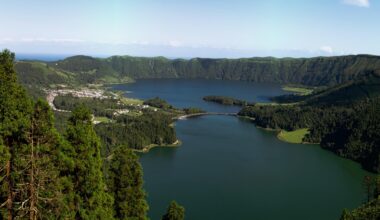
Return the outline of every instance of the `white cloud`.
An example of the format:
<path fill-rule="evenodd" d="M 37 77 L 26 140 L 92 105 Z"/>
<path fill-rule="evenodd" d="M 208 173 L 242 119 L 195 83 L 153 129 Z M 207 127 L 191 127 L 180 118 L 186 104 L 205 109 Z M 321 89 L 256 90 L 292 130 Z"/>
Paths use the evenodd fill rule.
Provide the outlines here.
<path fill-rule="evenodd" d="M 367 9 L 370 5 L 370 4 L 369 0 L 343 0 L 344 5 L 345 4 L 357 6 L 362 7 L 367 7 Z"/>
<path fill-rule="evenodd" d="M 322 46 L 320 49 L 320 51 L 325 53 L 332 54 L 334 52 L 332 48 L 333 47 L 327 46 Z"/>
<path fill-rule="evenodd" d="M 169 46 L 174 47 L 178 47 L 183 46 L 182 42 L 175 40 L 170 41 L 168 42 Z"/>

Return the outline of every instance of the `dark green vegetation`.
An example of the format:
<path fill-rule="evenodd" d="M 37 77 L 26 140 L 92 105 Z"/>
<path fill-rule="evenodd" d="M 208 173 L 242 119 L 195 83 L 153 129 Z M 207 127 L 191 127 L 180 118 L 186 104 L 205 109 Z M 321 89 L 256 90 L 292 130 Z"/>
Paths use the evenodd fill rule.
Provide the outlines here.
<path fill-rule="evenodd" d="M 180 206 L 176 201 L 172 201 L 169 206 L 165 215 L 163 215 L 162 220 L 184 220 L 185 215 L 185 211 L 184 207 Z"/>
<path fill-rule="evenodd" d="M 359 80 L 334 87 L 305 96 L 288 96 L 279 98 L 283 101 L 291 102 L 300 101 L 295 105 L 258 105 L 246 107 L 241 110 L 239 115 L 254 118 L 254 122 L 259 126 L 274 129 L 283 129 L 289 131 L 293 131 L 297 129 L 309 128 L 310 133 L 305 136 L 303 142 L 321 143 L 321 147 L 332 151 L 341 156 L 352 159 L 361 163 L 365 169 L 375 172 L 380 172 L 380 83 L 380 76 L 375 72 L 371 72 Z"/>
<path fill-rule="evenodd" d="M 155 112 L 151 113 L 147 112 L 142 115 L 137 117 L 133 116 L 123 115 L 116 117 L 114 123 L 101 123 L 96 125 L 95 128 L 97 133 L 101 139 L 107 155 L 111 151 L 114 146 L 122 146 L 138 150 L 142 150 L 147 146 L 151 144 L 160 145 L 169 145 L 173 143 L 177 140 L 174 128 L 171 125 L 173 122 L 172 116 L 159 112 Z"/>
<path fill-rule="evenodd" d="M 75 208 L 71 218 L 90 219 L 111 219 L 113 216 L 113 199 L 110 193 L 105 190 L 105 185 L 102 170 L 102 160 L 100 156 L 100 142 L 93 128 L 90 111 L 86 108 L 80 107 L 73 111 L 72 115 L 69 119 L 67 129 L 64 136 L 68 143 L 72 149 L 68 149 L 67 155 L 68 155 L 67 161 L 68 165 L 64 167 L 63 176 L 68 182 L 68 187 L 72 189 L 72 191 L 68 189 L 67 195 L 67 199 Z"/>
<path fill-rule="evenodd" d="M 115 200 L 114 204 L 114 208 L 117 218 L 122 219 L 145 219 L 148 208 L 147 203 L 145 199 L 146 195 L 142 189 L 143 183 L 143 175 L 141 166 L 136 155 L 130 150 L 124 147 L 115 150 L 109 163 L 109 176 L 107 176 L 108 186 Z"/>
<path fill-rule="evenodd" d="M 184 108 L 183 110 L 185 114 L 189 115 L 194 114 L 204 113 L 207 112 L 199 108 L 191 107 L 189 108 Z"/>
<path fill-rule="evenodd" d="M 101 156 L 101 148 L 100 141 L 93 127 L 91 113 L 89 109 L 82 106 L 75 108 L 69 118 L 62 135 L 54 128 L 54 116 L 47 103 L 41 100 L 35 101 L 28 97 L 22 87 L 18 84 L 15 70 L 13 69 L 14 55 L 5 49 L 0 55 L 0 183 L 0 219 L 132 219 L 147 219 L 146 214 L 148 207 L 145 200 L 146 196 L 142 188 L 142 171 L 135 154 L 121 145 L 112 152 L 108 162 L 109 166 L 104 166 L 104 160 Z"/>
<path fill-rule="evenodd" d="M 156 97 L 145 101 L 144 102 L 143 104 L 158 108 L 159 108 L 167 110 L 169 109 L 173 109 L 173 106 L 172 106 L 164 100 L 159 98 L 160 97 Z"/>
<path fill-rule="evenodd" d="M 202 98 L 204 101 L 213 102 L 224 105 L 233 105 L 240 106 L 253 105 L 253 103 L 248 103 L 247 101 L 241 100 L 235 98 L 222 96 L 206 96 Z"/>
<path fill-rule="evenodd" d="M 273 101 L 280 103 L 289 103 L 300 102 L 311 105 L 342 105 L 349 104 L 355 101 L 374 98 L 380 95 L 380 70 L 375 71 L 368 71 L 357 79 L 352 81 L 335 86 L 325 89 L 320 89 L 308 95 L 288 95 L 276 97 L 272 98 Z"/>

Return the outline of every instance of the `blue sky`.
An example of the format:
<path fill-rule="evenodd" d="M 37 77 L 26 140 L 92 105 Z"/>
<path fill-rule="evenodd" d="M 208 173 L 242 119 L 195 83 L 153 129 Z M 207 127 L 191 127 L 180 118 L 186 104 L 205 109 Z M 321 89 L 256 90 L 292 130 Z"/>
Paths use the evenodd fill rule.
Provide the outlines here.
<path fill-rule="evenodd" d="M 18 53 L 57 54 L 82 54 L 104 56 L 117 54 L 122 55 L 182 57 L 216 57 L 291 56 L 296 57 L 325 56 L 349 54 L 380 54 L 380 1 L 370 0 L 232 0 L 187 0 L 50 0 L 0 0 L 0 48 L 8 48 Z"/>

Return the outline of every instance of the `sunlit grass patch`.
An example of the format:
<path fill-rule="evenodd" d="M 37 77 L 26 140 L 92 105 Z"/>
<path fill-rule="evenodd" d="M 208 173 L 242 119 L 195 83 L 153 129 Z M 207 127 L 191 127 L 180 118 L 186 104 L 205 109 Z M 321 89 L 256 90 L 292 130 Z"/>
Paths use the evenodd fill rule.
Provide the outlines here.
<path fill-rule="evenodd" d="M 309 129 L 307 128 L 303 128 L 305 129 L 300 129 L 293 131 L 289 131 L 281 130 L 279 134 L 278 133 L 278 138 L 286 142 L 293 143 L 302 143 L 305 136 L 305 135 L 309 133 Z"/>

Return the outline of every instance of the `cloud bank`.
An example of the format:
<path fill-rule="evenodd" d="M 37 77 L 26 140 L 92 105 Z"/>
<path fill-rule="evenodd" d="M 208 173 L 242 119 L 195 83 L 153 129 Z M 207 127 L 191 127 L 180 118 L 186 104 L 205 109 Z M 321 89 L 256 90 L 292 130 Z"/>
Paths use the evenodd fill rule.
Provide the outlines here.
<path fill-rule="evenodd" d="M 333 47 L 327 46 L 322 46 L 320 49 L 320 51 L 328 54 L 332 54 L 334 52 L 332 48 Z"/>
<path fill-rule="evenodd" d="M 367 7 L 367 9 L 370 5 L 370 4 L 369 0 L 343 0 L 344 5 L 345 4 L 361 7 Z"/>

